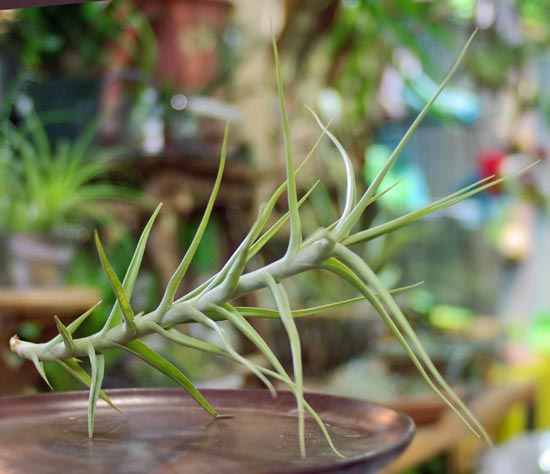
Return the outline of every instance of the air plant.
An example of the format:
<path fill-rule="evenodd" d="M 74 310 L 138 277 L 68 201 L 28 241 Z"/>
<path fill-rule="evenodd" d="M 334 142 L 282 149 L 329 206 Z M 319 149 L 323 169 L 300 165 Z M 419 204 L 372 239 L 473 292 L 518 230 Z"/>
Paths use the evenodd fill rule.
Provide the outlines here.
<path fill-rule="evenodd" d="M 10 341 L 11 349 L 23 358 L 31 360 L 45 380 L 44 362 L 56 363 L 90 388 L 88 415 L 88 434 L 93 437 L 95 406 L 99 397 L 114 406 L 101 388 L 104 372 L 104 350 L 116 348 L 129 352 L 168 376 L 185 390 L 214 418 L 222 417 L 181 371 L 142 341 L 143 336 L 155 333 L 179 345 L 224 357 L 249 369 L 276 395 L 272 380 L 283 384 L 296 397 L 300 454 L 306 456 L 304 421 L 307 413 L 318 424 L 333 451 L 340 454 L 323 422 L 304 396 L 300 344 L 295 319 L 351 303 L 357 299 L 336 302 L 317 307 L 295 310 L 291 309 L 285 288 L 281 282 L 297 274 L 319 269 L 336 274 L 353 287 L 371 304 L 404 348 L 427 383 L 473 432 L 490 442 L 488 435 L 474 416 L 440 375 L 393 297 L 394 290 L 388 290 L 374 271 L 350 246 L 368 241 L 401 228 L 435 211 L 446 208 L 475 194 L 500 181 L 483 180 L 419 209 L 369 229 L 357 230 L 356 226 L 365 210 L 392 187 L 380 191 L 380 184 L 431 105 L 451 78 L 471 41 L 471 37 L 444 81 L 404 136 L 385 165 L 364 193 L 358 198 L 353 167 L 345 149 L 312 110 L 313 116 L 323 131 L 304 162 L 309 159 L 322 139 L 326 136 L 335 147 L 346 171 L 346 188 L 344 204 L 339 216 L 332 224 L 309 235 L 302 235 L 300 206 L 308 197 L 309 192 L 299 198 L 295 179 L 301 168 L 294 167 L 277 50 L 273 40 L 278 88 L 286 153 L 286 179 L 263 206 L 246 236 L 221 269 L 201 285 L 179 298 L 175 296 L 196 251 L 209 219 L 220 186 L 226 158 L 228 128 L 225 130 L 219 169 L 203 218 L 187 251 L 171 279 L 157 307 L 148 313 L 139 313 L 129 304 L 148 237 L 158 212 L 158 207 L 145 227 L 123 280 L 114 273 L 97 234 L 96 243 L 100 260 L 117 299 L 101 330 L 87 337 L 76 338 L 72 335 L 95 308 L 89 310 L 66 327 L 56 318 L 59 334 L 47 343 L 30 343 L 13 336 Z M 281 320 L 289 340 L 292 354 L 293 370 L 291 374 L 286 371 L 269 346 L 250 322 L 252 318 L 277 318 Z M 288 245 L 282 258 L 249 271 L 247 265 L 288 220 L 290 227 Z M 269 367 L 259 366 L 236 352 L 220 321 L 228 321 L 257 347 L 269 363 Z M 276 309 L 236 306 L 232 303 L 236 298 L 266 288 L 272 296 Z M 192 337 L 179 331 L 178 324 L 201 324 L 218 334 L 219 345 Z M 289 211 L 269 228 L 267 224 L 277 202 L 286 191 Z M 91 376 L 83 369 L 80 360 L 88 357 L 91 364 Z"/>

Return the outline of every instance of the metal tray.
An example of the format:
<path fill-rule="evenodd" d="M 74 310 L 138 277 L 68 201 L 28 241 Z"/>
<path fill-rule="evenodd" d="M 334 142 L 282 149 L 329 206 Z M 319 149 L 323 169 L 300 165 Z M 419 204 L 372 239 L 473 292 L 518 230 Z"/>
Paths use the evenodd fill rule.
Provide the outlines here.
<path fill-rule="evenodd" d="M 108 391 L 110 397 L 125 414 L 121 415 L 100 401 L 97 408 L 94 439 L 87 438 L 87 392 L 52 393 L 0 399 L 0 472 L 4 474 L 42 473 L 47 474 L 90 473 L 158 474 L 181 473 L 272 473 L 371 472 L 387 464 L 406 448 L 414 434 L 414 424 L 409 417 L 392 409 L 364 401 L 325 395 L 309 394 L 306 398 L 325 422 L 337 447 L 347 458 L 341 459 L 334 455 L 317 425 L 309 416 L 306 420 L 306 442 L 307 456 L 304 460 L 299 455 L 297 435 L 298 429 L 295 398 L 289 393 L 281 391 L 275 400 L 266 390 L 202 390 L 203 394 L 221 414 L 231 414 L 235 418 L 214 420 L 182 389 L 127 389 Z"/>

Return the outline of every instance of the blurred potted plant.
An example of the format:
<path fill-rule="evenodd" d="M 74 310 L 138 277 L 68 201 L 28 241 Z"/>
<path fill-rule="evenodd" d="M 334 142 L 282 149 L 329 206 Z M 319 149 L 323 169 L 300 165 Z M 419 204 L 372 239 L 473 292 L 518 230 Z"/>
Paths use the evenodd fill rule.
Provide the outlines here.
<path fill-rule="evenodd" d="M 93 150 L 93 142 L 97 125 L 91 124 L 77 140 L 60 140 L 52 144 L 39 117 L 32 112 L 25 120 L 21 127 L 17 127 L 8 120 L 4 120 L 0 132 L 2 143 L 0 154 L 0 231 L 5 237 L 12 283 L 18 286 L 27 286 L 59 283 L 65 267 L 71 260 L 75 246 L 90 222 L 112 222 L 105 200 L 136 200 L 138 193 L 121 185 L 109 183 L 106 178 L 111 168 L 111 161 L 106 153 Z"/>

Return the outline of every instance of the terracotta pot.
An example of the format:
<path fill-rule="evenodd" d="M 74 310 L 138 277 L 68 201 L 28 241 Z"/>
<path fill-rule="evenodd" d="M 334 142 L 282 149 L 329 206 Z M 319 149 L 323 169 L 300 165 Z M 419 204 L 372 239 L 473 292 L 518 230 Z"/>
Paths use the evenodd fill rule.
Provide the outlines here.
<path fill-rule="evenodd" d="M 124 120 L 125 98 L 129 90 L 135 89 L 136 83 L 148 84 L 151 78 L 154 87 L 167 86 L 174 92 L 192 94 L 202 90 L 213 83 L 221 74 L 220 48 L 233 5 L 228 0 L 136 0 L 136 6 L 146 16 L 152 27 L 157 43 L 157 63 L 152 77 L 141 77 L 140 73 L 131 72 L 136 68 L 135 60 L 129 56 L 127 52 L 141 47 L 138 33 L 134 30 L 128 29 L 121 36 L 117 43 L 112 45 L 110 65 L 102 92 L 102 106 L 107 113 L 102 130 L 102 139 L 107 143 L 121 140 L 120 122 Z"/>
<path fill-rule="evenodd" d="M 372 472 L 387 464 L 401 453 L 409 443 L 414 433 L 414 425 L 410 418 L 400 412 L 364 401 L 324 395 L 308 395 L 307 399 L 326 423 L 336 445 L 347 456 L 342 460 L 331 451 L 317 425 L 308 417 L 306 421 L 306 459 L 300 458 L 297 437 L 296 401 L 289 392 L 281 392 L 274 400 L 268 391 L 202 390 L 204 395 L 220 413 L 234 415 L 232 419 L 214 420 L 183 390 L 119 390 L 108 392 L 111 398 L 125 414 L 119 414 L 103 404 L 97 407 L 94 439 L 87 438 L 87 392 L 58 393 L 0 399 L 0 468 L 4 474 L 34 472 L 57 474 L 61 472 L 126 473 L 236 473 L 243 474 L 274 472 L 283 473 Z"/>
<path fill-rule="evenodd" d="M 200 90 L 208 85 L 218 76 L 220 69 L 219 46 L 226 28 L 231 6 L 230 2 L 219 0 L 158 0 L 154 2 L 148 1 L 143 3 L 143 9 L 150 19 L 158 41 L 158 60 L 157 79 L 161 82 L 168 82 L 178 89 L 187 93 Z"/>
<path fill-rule="evenodd" d="M 136 0 L 136 7 L 144 13 L 151 25 L 157 41 L 157 66 L 155 70 L 155 78 L 158 83 L 165 83 L 185 93 L 195 92 L 207 86 L 216 78 L 220 71 L 219 46 L 223 40 L 232 6 L 228 0 Z M 133 43 L 139 47 L 138 33 L 133 30 L 127 30 L 123 34 L 118 44 L 113 45 L 111 66 L 116 70 L 136 67 L 128 55 L 128 47 Z M 120 47 L 124 43 L 126 48 Z"/>

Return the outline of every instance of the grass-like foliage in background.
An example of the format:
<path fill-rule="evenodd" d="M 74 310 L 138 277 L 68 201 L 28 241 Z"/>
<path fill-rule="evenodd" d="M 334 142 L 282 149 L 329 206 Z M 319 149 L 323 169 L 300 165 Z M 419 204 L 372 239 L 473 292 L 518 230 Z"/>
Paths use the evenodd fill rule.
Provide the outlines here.
<path fill-rule="evenodd" d="M 43 362 L 55 362 L 90 388 L 89 407 L 89 437 L 93 435 L 94 415 L 98 397 L 110 401 L 101 389 L 104 372 L 103 351 L 117 347 L 138 357 L 168 376 L 185 390 L 213 417 L 221 416 L 184 374 L 141 340 L 144 335 L 155 333 L 180 345 L 224 357 L 248 368 L 275 394 L 272 380 L 284 384 L 296 397 L 298 412 L 298 425 L 301 455 L 306 456 L 304 418 L 309 415 L 317 422 L 334 452 L 340 454 L 339 447 L 333 445 L 329 432 L 304 395 L 299 337 L 294 318 L 309 316 L 323 310 L 349 304 L 351 300 L 339 301 L 320 307 L 292 310 L 282 281 L 300 273 L 321 269 L 336 274 L 360 292 L 363 298 L 369 301 L 404 348 L 427 383 L 464 422 L 475 433 L 491 442 L 483 428 L 438 372 L 389 290 L 367 263 L 351 249 L 350 245 L 370 240 L 414 222 L 427 214 L 452 205 L 499 182 L 483 180 L 416 211 L 369 229 L 357 229 L 357 225 L 366 209 L 388 190 L 378 188 L 412 134 L 456 69 L 468 46 L 470 39 L 438 91 L 416 119 L 376 178 L 362 195 L 358 196 L 352 164 L 341 144 L 313 112 L 314 117 L 321 127 L 321 136 L 306 159 L 311 156 L 322 139 L 328 138 L 334 145 L 346 171 L 346 187 L 345 200 L 340 215 L 334 223 L 309 235 L 303 235 L 300 217 L 300 205 L 309 195 L 298 197 L 295 177 L 299 170 L 294 168 L 276 45 L 274 44 L 278 85 L 286 147 L 286 180 L 263 206 L 255 222 L 242 242 L 220 270 L 204 283 L 181 298 L 174 297 L 189 267 L 208 222 L 221 182 L 226 156 L 228 129 L 225 133 L 218 175 L 202 220 L 191 244 L 169 283 L 160 303 L 153 311 L 144 314 L 131 307 L 130 300 L 151 228 L 159 210 L 155 211 L 138 242 L 134 255 L 122 281 L 113 271 L 97 234 L 96 241 L 101 263 L 117 299 L 102 329 L 95 335 L 74 339 L 73 333 L 91 311 L 84 314 L 66 327 L 58 321 L 59 335 L 48 342 L 38 344 L 21 341 L 15 335 L 10 342 L 12 350 L 33 363 L 44 378 Z M 288 374 L 267 343 L 249 322 L 249 318 L 280 318 L 286 331 L 292 351 L 293 371 Z M 253 270 L 247 270 L 247 264 L 270 240 L 287 220 L 291 225 L 287 250 L 280 259 Z M 266 367 L 257 365 L 237 353 L 219 321 L 228 321 L 256 346 L 270 364 Z M 232 303 L 237 297 L 266 288 L 271 294 L 277 311 L 250 307 L 236 307 Z M 176 328 L 183 323 L 203 325 L 218 334 L 219 345 L 190 337 Z M 289 212 L 269 228 L 267 224 L 276 203 L 286 191 Z M 82 369 L 79 361 L 89 357 L 91 364 L 91 376 Z"/>
<path fill-rule="evenodd" d="M 139 196 L 137 192 L 121 185 L 108 182 L 106 178 L 113 167 L 105 152 L 101 152 L 93 146 L 99 124 L 93 122 L 74 140 L 62 139 L 52 142 L 40 117 L 33 110 L 25 119 L 20 127 L 15 126 L 4 115 L 0 133 L 0 229 L 11 232 L 47 232 L 68 226 L 83 225 L 89 222 L 112 223 L 109 212 L 104 208 L 105 201 L 120 200 L 137 201 Z"/>

